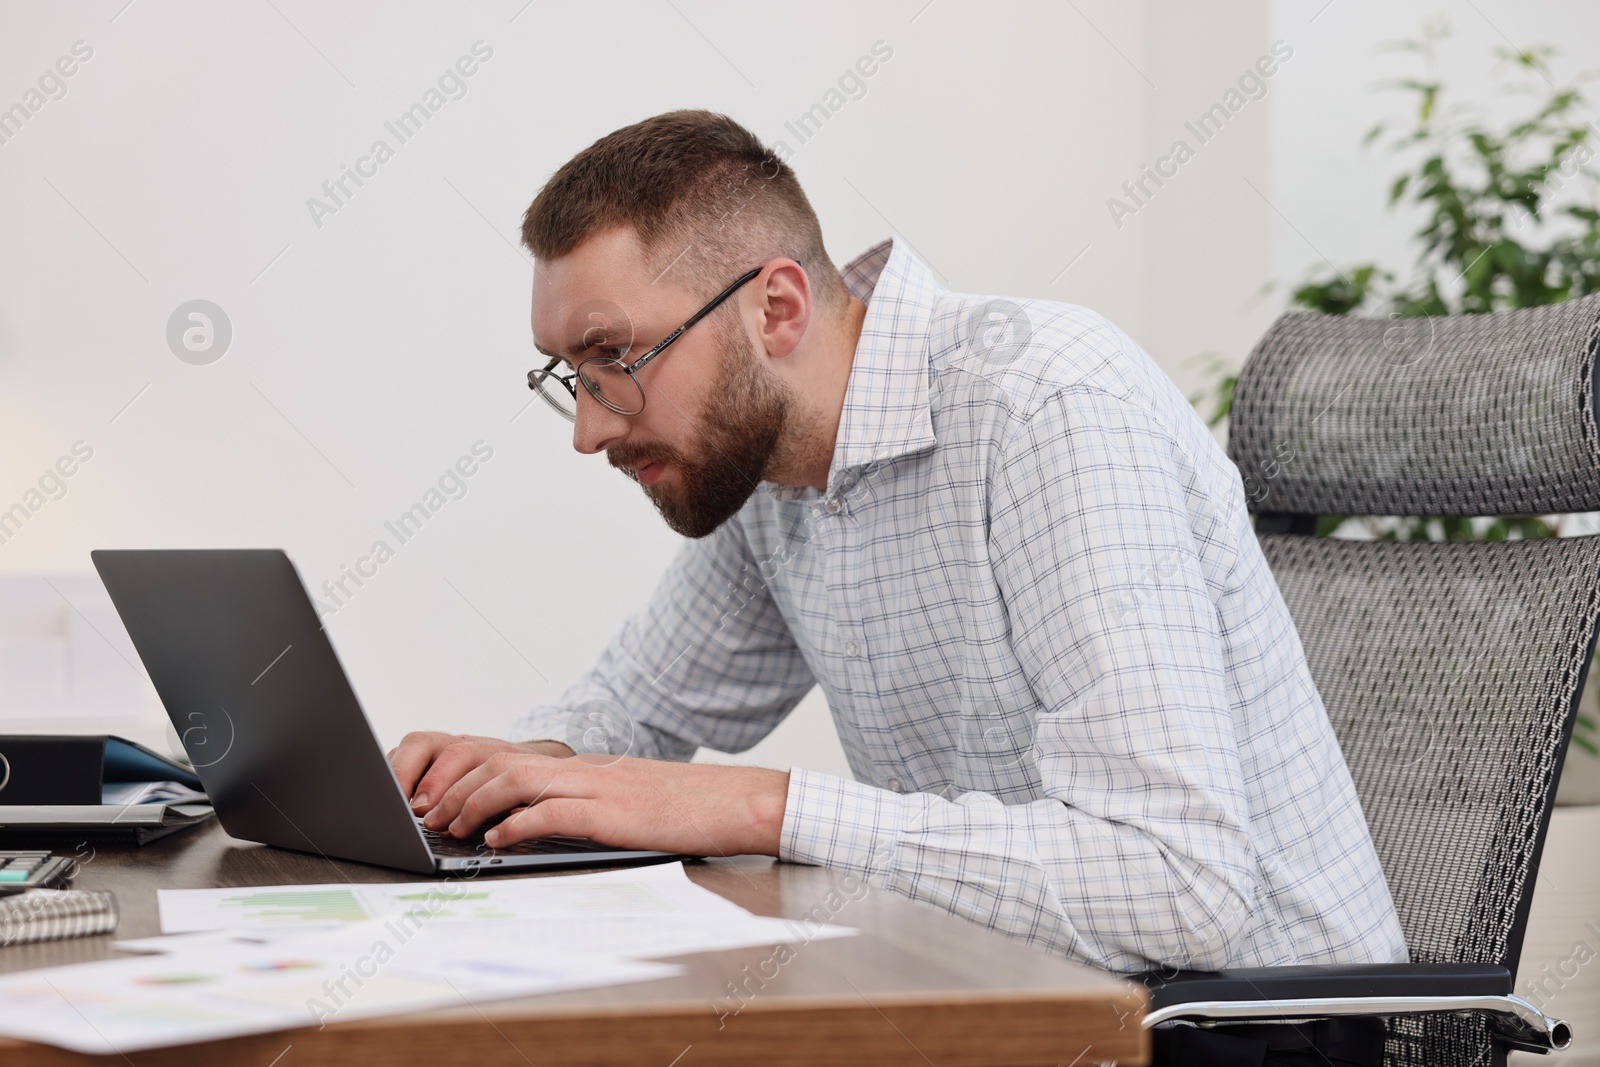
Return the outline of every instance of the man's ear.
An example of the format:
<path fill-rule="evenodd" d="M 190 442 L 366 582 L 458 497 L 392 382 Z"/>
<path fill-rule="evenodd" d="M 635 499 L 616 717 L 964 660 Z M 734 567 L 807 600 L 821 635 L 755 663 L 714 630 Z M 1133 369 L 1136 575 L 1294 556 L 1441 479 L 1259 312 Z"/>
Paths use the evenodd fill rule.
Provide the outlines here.
<path fill-rule="evenodd" d="M 760 338 L 766 354 L 769 358 L 781 359 L 793 353 L 806 332 L 813 310 L 813 296 L 807 275 L 793 259 L 778 259 L 768 263 L 753 284 L 757 289 L 760 300 Z"/>

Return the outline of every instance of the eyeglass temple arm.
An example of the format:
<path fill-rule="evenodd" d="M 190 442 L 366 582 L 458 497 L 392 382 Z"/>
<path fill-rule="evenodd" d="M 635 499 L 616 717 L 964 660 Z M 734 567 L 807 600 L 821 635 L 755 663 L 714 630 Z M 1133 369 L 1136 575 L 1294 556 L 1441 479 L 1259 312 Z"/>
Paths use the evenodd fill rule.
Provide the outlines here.
<path fill-rule="evenodd" d="M 764 265 L 749 271 L 734 281 L 712 300 L 626 369 L 631 374 L 640 369 L 651 359 L 671 344 L 686 331 L 725 301 L 744 285 L 759 275 L 764 268 Z M 796 265 L 800 265 L 800 260 L 795 260 Z"/>
<path fill-rule="evenodd" d="M 535 377 L 544 378 L 556 377 L 554 371 L 562 361 L 559 357 L 551 357 L 550 362 L 542 368 L 529 371 L 527 375 L 529 389 L 537 388 Z"/>

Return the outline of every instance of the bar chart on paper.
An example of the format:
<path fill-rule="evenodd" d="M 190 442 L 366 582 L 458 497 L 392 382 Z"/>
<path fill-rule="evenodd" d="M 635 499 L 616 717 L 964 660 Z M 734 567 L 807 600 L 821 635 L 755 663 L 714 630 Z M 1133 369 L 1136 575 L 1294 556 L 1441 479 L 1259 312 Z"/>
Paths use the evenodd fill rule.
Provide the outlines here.
<path fill-rule="evenodd" d="M 225 930 L 246 930 L 271 933 L 334 928 L 379 917 L 407 913 L 438 921 L 480 924 L 511 921 L 556 920 L 586 916 L 645 923 L 697 913 L 708 907 L 724 918 L 747 917 L 743 910 L 689 884 L 678 865 L 655 871 L 614 871 L 591 875 L 470 882 L 411 883 L 238 887 L 229 889 L 159 891 L 163 931 L 170 934 Z"/>
<path fill-rule="evenodd" d="M 259 928 L 322 926 L 334 926 L 363 921 L 372 917 L 350 888 L 269 888 L 263 887 L 222 894 L 217 897 L 214 906 L 226 921 L 221 923 L 222 928 L 240 927 Z"/>
<path fill-rule="evenodd" d="M 646 959 L 725 948 L 850 936 L 851 928 L 811 920 L 801 923 L 755 915 L 716 894 L 691 883 L 681 863 L 568 875 L 443 880 L 436 882 L 332 884 L 160 890 L 158 896 L 162 930 L 169 936 L 226 932 L 265 941 L 304 931 L 337 929 L 370 920 L 395 920 L 405 929 L 442 924 L 457 938 L 496 942 L 534 938 L 542 948 Z M 145 951 L 167 951 L 158 937 L 132 946 Z"/>
<path fill-rule="evenodd" d="M 424 907 L 433 918 L 478 921 L 514 920 L 520 917 L 517 910 L 495 903 L 492 893 L 487 890 L 453 894 L 437 890 L 425 890 L 420 892 L 392 894 L 391 899 L 399 903 L 401 910 L 406 911 L 418 906 Z"/>

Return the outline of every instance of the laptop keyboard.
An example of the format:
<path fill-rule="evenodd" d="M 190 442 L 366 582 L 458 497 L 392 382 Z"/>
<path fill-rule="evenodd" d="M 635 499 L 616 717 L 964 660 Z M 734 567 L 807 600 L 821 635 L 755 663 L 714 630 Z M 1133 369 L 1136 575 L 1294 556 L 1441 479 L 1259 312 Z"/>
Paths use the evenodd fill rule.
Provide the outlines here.
<path fill-rule="evenodd" d="M 444 835 L 423 825 L 419 817 L 416 822 L 432 852 L 441 857 L 468 857 L 486 855 L 552 855 L 582 853 L 613 852 L 618 849 L 588 839 L 555 836 L 521 842 L 504 848 L 493 848 L 487 845 L 481 834 L 460 838 Z"/>

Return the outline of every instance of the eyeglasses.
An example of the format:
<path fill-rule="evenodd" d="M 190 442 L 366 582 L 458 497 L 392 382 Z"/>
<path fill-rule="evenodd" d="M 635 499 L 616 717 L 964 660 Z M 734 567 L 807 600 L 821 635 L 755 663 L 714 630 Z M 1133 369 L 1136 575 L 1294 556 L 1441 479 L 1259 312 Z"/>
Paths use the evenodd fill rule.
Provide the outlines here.
<path fill-rule="evenodd" d="M 555 372 L 563 360 L 554 356 L 545 367 L 527 372 L 528 385 L 548 404 L 567 420 L 575 422 L 577 401 L 576 379 L 594 399 L 616 413 L 629 416 L 639 414 L 645 407 L 645 394 L 636 376 L 641 369 L 744 285 L 759 275 L 764 268 L 758 267 L 742 275 L 682 324 L 630 364 L 624 364 L 618 357 L 598 355 L 582 360 L 573 371 L 564 374 Z"/>

